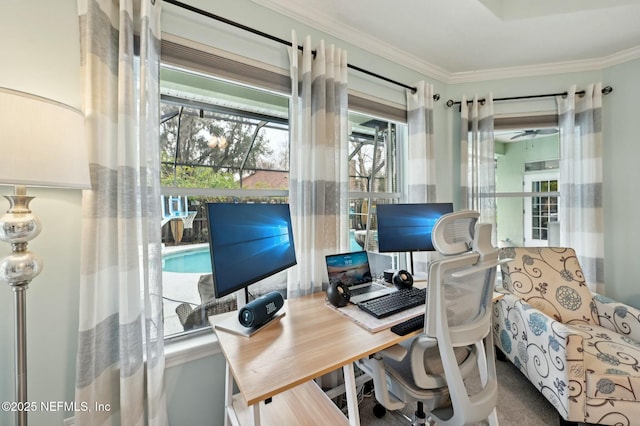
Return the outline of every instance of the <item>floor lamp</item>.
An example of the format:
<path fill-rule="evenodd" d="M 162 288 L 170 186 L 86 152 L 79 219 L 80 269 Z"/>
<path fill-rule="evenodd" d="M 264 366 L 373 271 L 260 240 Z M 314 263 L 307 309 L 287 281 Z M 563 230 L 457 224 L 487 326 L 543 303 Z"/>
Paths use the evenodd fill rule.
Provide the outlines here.
<path fill-rule="evenodd" d="M 7 282 L 14 292 L 15 324 L 15 368 L 16 404 L 19 409 L 27 402 L 27 360 L 26 291 L 30 282 L 41 272 L 42 262 L 39 257 L 27 249 L 28 243 L 40 233 L 42 227 L 37 217 L 31 212 L 29 204 L 34 197 L 26 196 L 26 186 L 39 186 L 63 188 L 90 188 L 90 182 L 84 135 L 84 117 L 80 112 L 60 103 L 26 93 L 0 87 L 0 139 L 3 161 L 0 171 L 0 184 L 15 186 L 14 195 L 5 196 L 9 202 L 9 210 L 0 219 L 0 240 L 11 244 L 11 253 L 0 259 L 0 280 Z M 16 424 L 22 426 L 27 425 L 27 410 L 18 410 L 16 414 Z"/>

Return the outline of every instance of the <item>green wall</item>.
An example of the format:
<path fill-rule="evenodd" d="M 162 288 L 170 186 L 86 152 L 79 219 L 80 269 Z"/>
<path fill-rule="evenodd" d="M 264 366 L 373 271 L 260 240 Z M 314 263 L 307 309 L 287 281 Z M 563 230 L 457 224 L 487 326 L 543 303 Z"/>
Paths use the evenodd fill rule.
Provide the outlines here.
<path fill-rule="evenodd" d="M 640 307 L 640 263 L 636 259 L 636 248 L 640 239 L 640 228 L 638 224 L 638 212 L 640 212 L 640 199 L 635 185 L 640 181 L 640 168 L 637 163 L 640 156 L 640 133 L 638 129 L 638 101 L 640 97 L 640 84 L 637 79 L 640 74 L 640 59 L 608 68 L 603 72 L 603 80 L 613 86 L 614 92 L 605 98 L 603 107 L 604 155 L 604 202 L 605 238 L 605 285 L 607 295 L 624 301 L 636 307 Z"/>
<path fill-rule="evenodd" d="M 224 399 L 225 361 L 222 353 L 193 361 L 189 363 L 166 369 L 166 382 L 169 425 L 209 425 L 214 426 L 223 425 Z"/>

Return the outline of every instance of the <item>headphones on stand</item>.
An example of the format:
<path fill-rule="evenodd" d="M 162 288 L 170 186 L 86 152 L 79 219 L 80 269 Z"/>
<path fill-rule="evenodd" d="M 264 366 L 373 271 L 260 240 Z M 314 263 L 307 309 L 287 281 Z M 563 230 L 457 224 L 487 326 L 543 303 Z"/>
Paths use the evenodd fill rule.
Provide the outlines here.
<path fill-rule="evenodd" d="M 333 305 L 337 307 L 342 307 L 346 306 L 349 302 L 351 295 L 350 291 L 347 285 L 341 282 L 335 282 L 330 284 L 326 291 L 327 300 Z"/>

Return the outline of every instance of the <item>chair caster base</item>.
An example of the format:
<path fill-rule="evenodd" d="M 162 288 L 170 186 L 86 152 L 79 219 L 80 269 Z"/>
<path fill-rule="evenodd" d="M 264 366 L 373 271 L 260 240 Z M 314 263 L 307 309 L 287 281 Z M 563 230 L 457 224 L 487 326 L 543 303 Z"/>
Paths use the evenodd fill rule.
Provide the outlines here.
<path fill-rule="evenodd" d="M 386 409 L 385 407 L 378 403 L 376 403 L 373 408 L 373 413 L 376 418 L 382 418 L 386 413 Z"/>
<path fill-rule="evenodd" d="M 432 423 L 426 419 L 426 414 L 424 411 L 424 407 L 422 402 L 418 401 L 417 404 L 416 410 L 414 414 L 412 422 L 412 426 L 420 426 L 429 425 Z"/>
<path fill-rule="evenodd" d="M 420 419 L 414 417 L 413 422 L 412 420 L 411 426 L 427 426 L 433 424 L 429 421 L 427 421 L 424 418 Z"/>

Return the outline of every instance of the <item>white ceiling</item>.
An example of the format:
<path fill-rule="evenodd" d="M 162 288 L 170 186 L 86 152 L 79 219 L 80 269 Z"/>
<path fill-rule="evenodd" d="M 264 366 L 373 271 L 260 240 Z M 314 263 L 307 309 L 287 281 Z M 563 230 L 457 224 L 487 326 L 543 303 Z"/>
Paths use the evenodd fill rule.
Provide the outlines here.
<path fill-rule="evenodd" d="M 345 0 L 252 0 L 258 3 L 332 35 L 361 48 L 373 52 L 416 71 L 448 83 L 576 71 L 595 70 L 640 57 L 640 0 Z M 354 64 L 365 68 L 367 64 Z"/>

